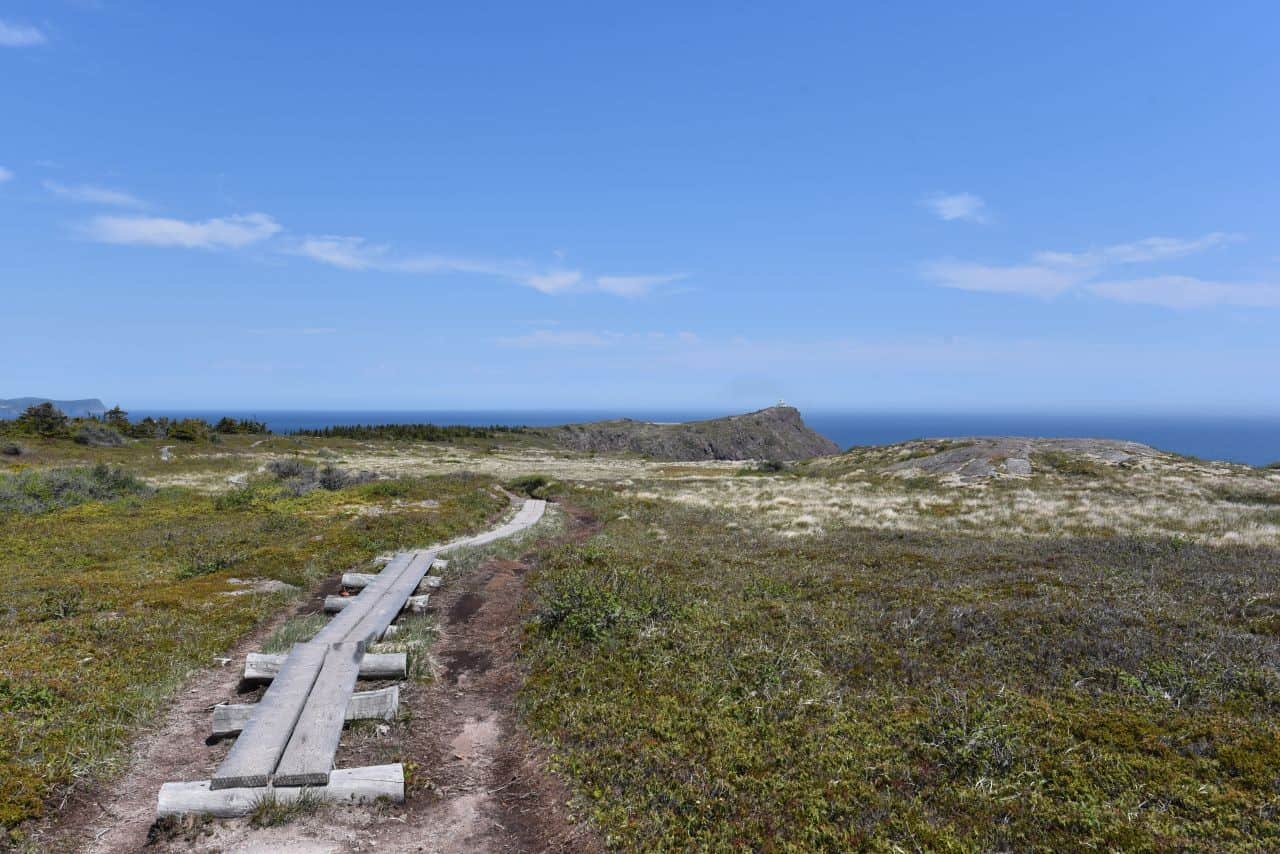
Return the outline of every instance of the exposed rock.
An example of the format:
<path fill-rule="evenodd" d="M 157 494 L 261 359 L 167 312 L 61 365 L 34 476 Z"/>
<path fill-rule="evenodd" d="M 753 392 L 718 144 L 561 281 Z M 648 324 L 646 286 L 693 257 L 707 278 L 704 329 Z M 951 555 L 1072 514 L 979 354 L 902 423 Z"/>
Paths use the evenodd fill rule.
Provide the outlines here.
<path fill-rule="evenodd" d="M 1033 472 L 1033 468 L 1031 463 L 1028 459 L 1015 457 L 1005 460 L 1004 465 L 1005 473 L 1017 476 L 1030 476 Z"/>
<path fill-rule="evenodd" d="M 909 457 L 887 465 L 885 471 L 907 475 L 951 475 L 967 482 L 1002 475 L 1024 477 L 1040 471 L 1046 458 L 1059 464 L 1043 466 L 1049 471 L 1064 466 L 1082 474 L 1091 466 L 1102 472 L 1103 467 L 1128 465 L 1159 453 L 1148 446 L 1126 441 L 1097 439 L 1052 439 L 1009 437 L 972 437 L 909 443 L 897 447 L 909 453 Z M 1041 463 L 1032 462 L 1037 455 L 1041 457 Z"/>
<path fill-rule="evenodd" d="M 654 459 L 678 461 L 711 460 L 795 460 L 840 453 L 835 443 L 808 428 L 797 409 L 787 406 L 775 406 L 760 411 L 710 420 L 670 424 L 621 419 L 545 428 L 530 428 L 529 432 L 545 436 L 564 447 L 580 451 L 603 453 L 631 452 Z"/>

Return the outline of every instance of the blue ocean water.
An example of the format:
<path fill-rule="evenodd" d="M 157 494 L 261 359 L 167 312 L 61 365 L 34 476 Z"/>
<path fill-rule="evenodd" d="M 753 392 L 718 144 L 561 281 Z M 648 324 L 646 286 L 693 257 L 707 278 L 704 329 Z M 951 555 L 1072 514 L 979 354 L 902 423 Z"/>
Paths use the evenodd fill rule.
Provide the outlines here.
<path fill-rule="evenodd" d="M 884 444 L 917 438 L 986 435 L 1009 435 L 1039 437 L 1080 437 L 1130 440 L 1189 456 L 1262 465 L 1280 461 L 1280 416 L 1098 415 L 1042 414 L 865 413 L 805 410 L 806 423 L 844 448 L 855 445 Z M 668 422 L 717 417 L 731 413 L 722 411 L 598 410 L 386 410 L 375 411 L 289 410 L 228 411 L 131 410 L 131 418 L 166 415 L 172 417 L 197 416 L 211 421 L 223 416 L 252 417 L 266 422 L 275 433 L 334 425 L 405 423 L 529 426 L 541 426 L 621 417 Z"/>

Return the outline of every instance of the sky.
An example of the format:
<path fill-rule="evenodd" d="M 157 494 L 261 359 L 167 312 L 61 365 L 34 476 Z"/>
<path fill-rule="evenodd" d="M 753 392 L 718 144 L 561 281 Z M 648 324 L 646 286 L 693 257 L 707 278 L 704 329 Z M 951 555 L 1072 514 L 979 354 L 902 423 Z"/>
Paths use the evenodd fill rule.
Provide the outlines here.
<path fill-rule="evenodd" d="M 540 3 L 128 2 L 124 0 L 8 0 L 0 4 L 0 396 L 98 397 L 128 406 L 249 409 L 759 408 L 783 398 L 803 410 L 1280 413 L 1280 57 L 1276 3 Z"/>

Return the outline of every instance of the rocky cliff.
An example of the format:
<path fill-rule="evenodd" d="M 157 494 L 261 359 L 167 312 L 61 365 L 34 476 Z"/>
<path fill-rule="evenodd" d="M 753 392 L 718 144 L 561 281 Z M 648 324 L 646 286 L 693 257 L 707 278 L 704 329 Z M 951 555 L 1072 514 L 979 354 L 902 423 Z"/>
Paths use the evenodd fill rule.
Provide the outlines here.
<path fill-rule="evenodd" d="M 668 424 L 623 419 L 530 429 L 564 447 L 579 451 L 605 453 L 629 452 L 655 459 L 679 461 L 708 460 L 794 460 L 839 453 L 835 443 L 808 428 L 797 409 L 787 406 L 774 406 L 760 411 L 710 420 Z"/>
<path fill-rule="evenodd" d="M 106 406 L 98 399 L 66 400 L 53 400 L 49 398 L 33 397 L 24 397 L 12 399 L 0 399 L 0 419 L 11 419 L 16 418 L 30 406 L 46 402 L 50 402 L 69 417 L 99 416 L 106 412 Z"/>

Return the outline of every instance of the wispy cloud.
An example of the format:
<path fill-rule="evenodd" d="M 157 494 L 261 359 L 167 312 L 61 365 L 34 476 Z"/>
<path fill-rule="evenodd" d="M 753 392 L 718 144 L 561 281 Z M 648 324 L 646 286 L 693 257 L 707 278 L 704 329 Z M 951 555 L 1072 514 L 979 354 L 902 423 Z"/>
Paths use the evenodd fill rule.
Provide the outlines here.
<path fill-rule="evenodd" d="M 281 231 L 281 227 L 271 216 L 261 213 L 251 213 L 193 222 L 170 218 L 138 216 L 99 216 L 90 221 L 86 230 L 89 237 L 100 242 L 118 244 L 207 249 L 238 249 L 267 239 Z"/>
<path fill-rule="evenodd" d="M 1079 272 L 1038 265 L 995 266 L 962 261 L 944 260 L 926 263 L 922 269 L 924 276 L 945 287 L 962 290 L 1001 293 L 1019 293 L 1045 298 L 1055 296 L 1083 282 L 1085 278 Z"/>
<path fill-rule="evenodd" d="M 132 194 L 118 190 L 92 185 L 67 185 L 52 181 L 44 181 L 43 186 L 50 194 L 72 201 L 93 205 L 123 207 L 145 207 L 146 203 Z"/>
<path fill-rule="evenodd" d="M 41 45 L 47 43 L 47 38 L 41 30 L 33 26 L 9 23 L 0 19 L 0 47 L 27 47 Z"/>
<path fill-rule="evenodd" d="M 1086 285 L 1086 290 L 1100 297 L 1124 303 L 1153 305 L 1184 309 L 1217 306 L 1266 307 L 1280 307 L 1280 284 L 1218 282 L 1191 277 L 1170 275 L 1127 280 L 1094 282 Z"/>
<path fill-rule="evenodd" d="M 10 181 L 14 177 L 14 173 L 10 170 L 0 166 L 0 184 Z"/>
<path fill-rule="evenodd" d="M 580 270 L 557 267 L 543 267 L 526 261 L 501 259 L 480 259 L 430 254 L 409 255 L 397 254 L 388 245 L 371 243 L 361 237 L 329 235 L 306 237 L 297 246 L 294 253 L 343 270 L 425 275 L 457 273 L 487 276 L 511 281 L 547 294 L 595 291 L 628 297 L 639 297 L 647 294 L 662 284 L 684 278 L 684 274 L 613 275 L 589 276 Z"/>
<path fill-rule="evenodd" d="M 921 200 L 921 204 L 927 208 L 944 221 L 966 221 L 976 223 L 985 223 L 989 221 L 984 200 L 978 195 L 970 193 L 934 193 Z"/>
<path fill-rule="evenodd" d="M 1129 265 L 1161 262 L 1181 258 L 1244 239 L 1239 235 L 1220 231 L 1193 238 L 1155 237 L 1075 252 L 1042 251 L 1032 254 L 1030 264 L 994 265 L 955 260 L 932 261 L 921 266 L 923 276 L 944 287 L 962 290 L 1025 295 L 1048 299 L 1070 291 L 1080 291 L 1112 301 L 1187 309 L 1220 305 L 1267 307 L 1280 305 L 1280 286 L 1262 283 L 1229 283 L 1176 275 L 1150 276 L 1128 279 L 1107 275 L 1113 268 Z"/>
<path fill-rule="evenodd" d="M 1152 237 L 1132 242 L 1091 249 L 1076 253 L 1047 251 L 1035 253 L 1032 258 L 1038 263 L 1058 267 L 1099 268 L 1111 265 L 1155 262 L 1183 257 L 1244 239 L 1241 235 L 1223 232 L 1213 232 L 1200 237 L 1187 239 L 1160 237 Z"/>
<path fill-rule="evenodd" d="M 688 274 L 680 273 L 647 275 L 604 275 L 597 277 L 596 284 L 600 290 L 617 295 L 630 297 L 647 295 L 659 286 L 686 278 Z"/>

